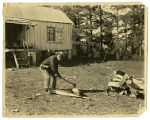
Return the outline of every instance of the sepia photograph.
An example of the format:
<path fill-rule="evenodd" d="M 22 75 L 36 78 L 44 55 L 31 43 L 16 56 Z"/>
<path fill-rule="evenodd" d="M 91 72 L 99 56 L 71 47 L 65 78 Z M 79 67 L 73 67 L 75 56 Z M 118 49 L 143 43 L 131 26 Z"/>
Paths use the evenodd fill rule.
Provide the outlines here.
<path fill-rule="evenodd" d="M 3 6 L 3 90 L 3 116 L 6 117 L 85 117 L 122 117 L 139 116 L 146 110 L 147 106 L 147 48 L 148 44 L 147 35 L 147 8 L 143 3 L 129 2 L 124 2 L 96 3 L 89 3 L 4 3 Z"/>

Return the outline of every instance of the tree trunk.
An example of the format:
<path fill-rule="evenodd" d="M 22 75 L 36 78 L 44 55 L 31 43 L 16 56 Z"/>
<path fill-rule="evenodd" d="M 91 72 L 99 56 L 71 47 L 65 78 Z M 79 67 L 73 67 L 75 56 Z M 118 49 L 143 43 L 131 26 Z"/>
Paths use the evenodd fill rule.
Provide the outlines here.
<path fill-rule="evenodd" d="M 141 58 L 142 54 L 142 49 L 140 44 L 139 49 L 139 55 Z"/>
<path fill-rule="evenodd" d="M 127 38 L 127 25 L 125 21 L 125 49 L 126 47 L 125 52 L 127 52 L 128 43 Z"/>
<path fill-rule="evenodd" d="M 117 20 L 116 18 L 117 26 L 117 42 L 119 39 L 119 26 L 118 13 L 119 9 L 117 5 Z"/>
<path fill-rule="evenodd" d="M 103 50 L 102 45 L 102 12 L 101 5 L 99 5 L 100 15 L 99 13 L 100 25 L 100 45 L 102 46 L 100 46 Z"/>
<path fill-rule="evenodd" d="M 116 55 L 116 59 L 119 60 L 120 58 L 119 50 L 117 50 Z"/>

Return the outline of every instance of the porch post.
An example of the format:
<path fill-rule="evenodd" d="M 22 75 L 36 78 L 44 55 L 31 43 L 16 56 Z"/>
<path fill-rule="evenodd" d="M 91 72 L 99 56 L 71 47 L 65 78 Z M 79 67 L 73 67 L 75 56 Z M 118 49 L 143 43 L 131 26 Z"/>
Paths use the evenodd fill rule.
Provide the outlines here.
<path fill-rule="evenodd" d="M 19 65 L 17 60 L 16 55 L 13 50 L 13 54 L 16 65 L 17 68 L 19 68 Z"/>

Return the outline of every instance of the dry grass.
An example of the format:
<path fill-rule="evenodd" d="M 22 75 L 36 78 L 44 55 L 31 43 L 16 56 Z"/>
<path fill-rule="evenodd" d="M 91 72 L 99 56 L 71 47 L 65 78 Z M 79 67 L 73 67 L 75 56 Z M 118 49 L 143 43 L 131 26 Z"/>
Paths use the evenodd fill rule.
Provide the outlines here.
<path fill-rule="evenodd" d="M 143 66 L 144 66 L 143 62 L 125 61 L 113 61 L 105 63 L 95 63 L 87 65 L 76 66 L 72 67 L 60 67 L 60 73 L 62 73 L 66 76 L 76 76 L 76 79 L 69 80 L 77 84 L 78 88 L 84 91 L 87 96 L 93 98 L 100 100 L 92 100 L 70 97 L 66 96 L 54 95 L 48 95 L 44 94 L 43 89 L 43 77 L 39 69 L 39 68 L 18 69 L 12 70 L 6 69 L 5 95 L 5 110 L 4 115 L 13 117 L 14 116 L 29 116 L 27 117 L 38 115 L 44 116 L 44 115 L 48 116 L 57 115 L 89 115 L 87 116 L 94 115 L 107 115 L 112 114 L 117 115 L 124 114 L 130 115 L 137 114 L 140 106 L 144 106 L 144 100 L 132 98 L 128 96 L 120 96 L 116 93 L 111 93 L 111 96 L 107 96 L 105 90 L 107 87 L 108 80 L 111 76 L 113 70 L 119 69 L 128 73 L 135 75 L 135 77 L 143 77 L 144 73 Z M 72 87 L 58 78 L 57 84 L 57 88 L 64 89 L 68 89 Z M 39 96 L 32 96 L 38 93 L 42 94 Z"/>

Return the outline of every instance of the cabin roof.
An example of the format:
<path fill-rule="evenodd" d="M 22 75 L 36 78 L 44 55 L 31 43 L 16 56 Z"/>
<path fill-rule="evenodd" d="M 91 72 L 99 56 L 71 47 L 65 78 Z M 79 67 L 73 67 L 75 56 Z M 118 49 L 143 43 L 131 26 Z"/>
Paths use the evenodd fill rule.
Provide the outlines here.
<path fill-rule="evenodd" d="M 66 23 L 72 23 L 72 21 L 67 17 L 65 13 L 64 13 L 60 10 L 55 9 L 53 8 L 45 7 L 40 5 L 20 4 L 5 4 L 4 7 L 4 15 L 5 19 L 15 18 L 22 19 L 32 20 L 47 21 L 53 22 Z"/>

